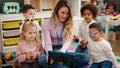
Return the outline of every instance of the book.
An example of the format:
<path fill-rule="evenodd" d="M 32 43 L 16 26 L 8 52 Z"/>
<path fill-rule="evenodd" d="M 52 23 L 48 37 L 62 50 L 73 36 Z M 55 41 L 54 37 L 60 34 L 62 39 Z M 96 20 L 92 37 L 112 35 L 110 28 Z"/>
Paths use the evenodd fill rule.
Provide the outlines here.
<path fill-rule="evenodd" d="M 71 42 L 71 43 L 68 49 L 67 48 L 67 52 L 75 52 L 77 47 L 79 46 L 79 43 L 77 42 Z"/>

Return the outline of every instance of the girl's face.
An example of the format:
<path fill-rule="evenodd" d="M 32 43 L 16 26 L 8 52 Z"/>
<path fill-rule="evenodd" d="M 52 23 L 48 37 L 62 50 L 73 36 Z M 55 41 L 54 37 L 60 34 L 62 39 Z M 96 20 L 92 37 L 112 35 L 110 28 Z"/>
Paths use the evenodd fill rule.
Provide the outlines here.
<path fill-rule="evenodd" d="M 103 32 L 101 31 L 99 31 L 95 28 L 90 28 L 89 31 L 89 36 L 91 39 L 91 40 L 95 41 L 99 41 L 103 34 Z"/>
<path fill-rule="evenodd" d="M 67 19 L 69 15 L 69 11 L 68 7 L 63 7 L 61 8 L 60 8 L 58 12 L 58 16 L 61 22 L 62 21 L 63 22 L 67 20 L 65 19 Z"/>
<path fill-rule="evenodd" d="M 93 16 L 90 10 L 88 9 L 87 9 L 83 12 L 83 16 L 86 22 L 89 23 L 92 21 L 93 17 Z"/>
<path fill-rule="evenodd" d="M 25 37 L 26 41 L 30 42 L 35 40 L 37 33 L 37 28 L 35 27 L 30 27 L 27 31 L 23 33 Z"/>
<path fill-rule="evenodd" d="M 30 9 L 25 13 L 23 13 L 23 14 L 26 20 L 27 19 L 34 19 L 35 11 L 34 9 Z"/>
<path fill-rule="evenodd" d="M 112 4 L 110 7 L 109 5 L 109 9 L 113 9 L 113 8 Z"/>

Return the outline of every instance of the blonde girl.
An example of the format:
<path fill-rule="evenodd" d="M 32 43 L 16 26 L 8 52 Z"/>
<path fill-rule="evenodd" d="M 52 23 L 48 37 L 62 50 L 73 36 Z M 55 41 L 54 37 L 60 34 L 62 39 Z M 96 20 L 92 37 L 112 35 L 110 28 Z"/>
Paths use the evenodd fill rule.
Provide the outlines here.
<path fill-rule="evenodd" d="M 19 63 L 20 62 L 22 64 L 22 68 L 39 68 L 39 65 L 38 60 L 37 60 L 39 56 L 41 56 L 44 52 L 42 45 L 39 38 L 40 38 L 39 35 L 39 31 L 38 33 L 37 27 L 34 23 L 33 21 L 25 21 L 25 23 L 23 25 L 22 32 L 20 36 L 20 41 L 17 46 L 17 53 L 16 51 L 17 55 L 17 59 Z"/>

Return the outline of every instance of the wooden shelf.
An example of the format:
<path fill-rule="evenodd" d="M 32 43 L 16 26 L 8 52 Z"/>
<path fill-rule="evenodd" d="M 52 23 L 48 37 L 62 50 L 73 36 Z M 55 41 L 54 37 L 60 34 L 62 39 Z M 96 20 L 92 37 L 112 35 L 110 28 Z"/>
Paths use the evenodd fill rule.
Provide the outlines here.
<path fill-rule="evenodd" d="M 23 13 L 18 13 L 20 14 L 0 14 L 0 18 L 2 21 L 6 21 L 19 20 L 23 20 L 24 18 L 22 14 Z M 50 17 L 52 12 L 50 11 L 48 12 L 36 12 L 35 17 L 36 18 L 46 18 Z"/>
<path fill-rule="evenodd" d="M 54 7 L 59 0 L 24 0 L 25 5 L 26 4 L 30 4 L 33 5 L 36 9 L 36 10 L 40 12 L 51 11 L 55 8 Z"/>

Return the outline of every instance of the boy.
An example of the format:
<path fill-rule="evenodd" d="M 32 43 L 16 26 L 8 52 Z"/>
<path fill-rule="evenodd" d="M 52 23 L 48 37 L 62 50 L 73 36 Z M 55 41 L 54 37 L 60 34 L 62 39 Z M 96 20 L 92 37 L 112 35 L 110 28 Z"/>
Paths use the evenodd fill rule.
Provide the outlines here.
<path fill-rule="evenodd" d="M 89 27 L 89 36 L 91 40 L 89 41 L 88 46 L 87 44 L 89 54 L 90 60 L 91 65 L 90 68 L 112 68 L 113 65 L 115 67 L 113 68 L 118 68 L 117 65 L 117 63 L 114 55 L 112 51 L 112 47 L 111 47 L 110 43 L 103 38 L 102 37 L 103 33 L 102 30 L 102 26 L 98 23 L 92 23 Z"/>
<path fill-rule="evenodd" d="M 34 24 L 35 23 L 37 27 L 37 30 L 40 31 L 41 29 L 41 27 L 40 27 L 38 22 L 35 21 L 34 20 L 35 10 L 35 9 L 32 5 L 28 4 L 24 5 L 24 6 L 22 10 L 23 15 L 25 19 L 22 21 L 22 23 L 20 27 L 20 34 L 22 30 L 22 28 L 24 21 L 34 21 Z"/>

